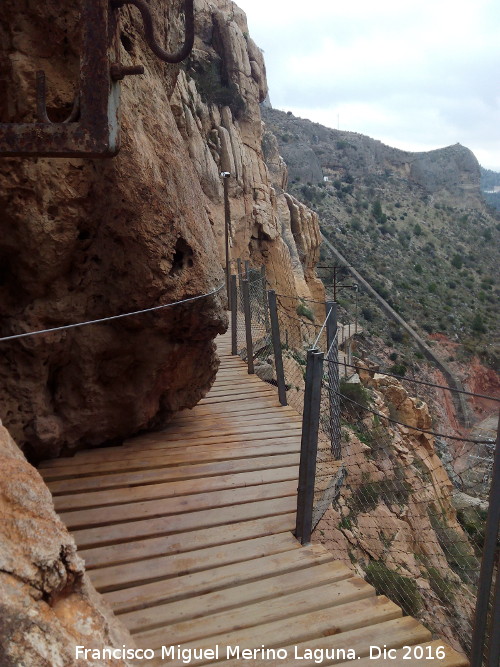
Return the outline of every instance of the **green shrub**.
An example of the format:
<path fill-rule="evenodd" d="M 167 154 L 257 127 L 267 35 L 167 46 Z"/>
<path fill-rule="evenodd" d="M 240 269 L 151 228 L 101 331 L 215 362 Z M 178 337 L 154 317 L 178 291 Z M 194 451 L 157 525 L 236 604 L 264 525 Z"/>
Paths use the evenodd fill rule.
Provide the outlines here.
<path fill-rule="evenodd" d="M 440 600 L 443 604 L 453 605 L 455 601 L 453 592 L 452 591 L 452 583 L 448 581 L 442 576 L 437 568 L 432 567 L 428 567 L 427 571 L 429 578 L 429 582 L 432 589 L 437 595 Z"/>
<path fill-rule="evenodd" d="M 373 585 L 378 595 L 385 595 L 404 610 L 406 614 L 413 616 L 417 615 L 422 606 L 422 600 L 415 580 L 409 577 L 404 576 L 390 569 L 383 563 L 376 561 L 371 561 L 366 570 L 366 581 Z"/>
<path fill-rule="evenodd" d="M 485 333 L 488 331 L 487 330 L 482 317 L 478 312 L 474 317 L 472 321 L 472 329 L 474 332 L 481 333 Z"/>
<path fill-rule="evenodd" d="M 188 74 L 194 79 L 201 98 L 205 103 L 212 104 L 219 106 L 229 106 L 237 119 L 241 118 L 246 110 L 246 104 L 238 88 L 232 81 L 224 79 L 222 62 L 213 60 L 207 63 L 189 61 L 188 66 L 189 67 Z"/>
<path fill-rule="evenodd" d="M 300 317 L 304 317 L 308 319 L 312 322 L 314 323 L 315 322 L 315 318 L 313 313 L 311 309 L 307 307 L 304 303 L 300 303 L 296 308 L 296 312 Z"/>
<path fill-rule="evenodd" d="M 369 393 L 361 384 L 355 383 L 350 383 L 344 378 L 340 378 L 340 392 L 342 395 L 366 408 L 369 406 L 370 401 L 370 397 Z"/>
<path fill-rule="evenodd" d="M 453 528 L 448 526 L 435 508 L 431 508 L 428 513 L 431 523 L 448 563 L 455 573 L 466 583 L 474 583 L 477 579 L 479 568 L 479 562 L 471 546 L 465 537 L 461 535 Z"/>
<path fill-rule="evenodd" d="M 478 508 L 465 508 L 458 511 L 457 516 L 459 522 L 463 528 L 468 534 L 475 546 L 482 550 L 484 544 L 486 523 L 487 517 L 487 512 Z"/>

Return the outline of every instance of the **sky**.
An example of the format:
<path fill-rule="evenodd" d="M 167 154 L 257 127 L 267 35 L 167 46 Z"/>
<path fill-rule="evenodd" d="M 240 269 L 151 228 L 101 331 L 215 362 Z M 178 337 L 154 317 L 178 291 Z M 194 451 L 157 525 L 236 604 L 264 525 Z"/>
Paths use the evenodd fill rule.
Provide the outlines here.
<path fill-rule="evenodd" d="M 250 35 L 264 51 L 272 106 L 330 127 L 362 133 L 397 148 L 414 151 L 425 151 L 459 143 L 471 149 L 484 167 L 500 172 L 500 0 L 327 0 L 235 0 L 247 14 Z"/>

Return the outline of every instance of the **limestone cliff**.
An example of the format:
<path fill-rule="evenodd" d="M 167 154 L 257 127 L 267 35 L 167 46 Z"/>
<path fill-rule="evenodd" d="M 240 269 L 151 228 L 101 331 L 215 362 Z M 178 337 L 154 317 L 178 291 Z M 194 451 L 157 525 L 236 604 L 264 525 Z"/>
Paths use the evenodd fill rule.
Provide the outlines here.
<path fill-rule="evenodd" d="M 126 78 L 122 85 L 122 150 L 113 160 L 1 159 L 0 168 L 0 337 L 124 313 L 207 293 L 223 283 L 223 202 L 220 170 L 231 171 L 232 258 L 250 259 L 253 265 L 267 264 L 271 284 L 289 293 L 299 289 L 301 296 L 321 295 L 322 286 L 313 274 L 319 243 L 317 216 L 282 191 L 287 171 L 280 165 L 279 184 L 272 181 L 262 151 L 263 130 L 259 106 L 267 92 L 263 54 L 249 37 L 244 13 L 228 0 L 200 0 L 196 2 L 196 44 L 191 58 L 180 66 L 165 66 L 151 54 L 142 37 L 142 24 L 136 8 L 120 9 L 120 58 L 124 64 L 145 64 L 146 75 Z M 34 460 L 116 439 L 165 423 L 175 411 L 195 405 L 211 385 L 218 364 L 212 339 L 227 326 L 221 295 L 156 313 L 2 344 L 0 371 L 0 415 L 24 451 Z M 4 74 L 0 122 L 33 121 L 35 69 L 47 71 L 49 114 L 63 116 L 73 95 L 78 63 L 78 13 L 71 2 L 21 5 L 11 0 L 2 3 L 0 71 Z M 161 36 L 174 46 L 181 38 L 180 1 L 150 3 Z"/>
<path fill-rule="evenodd" d="M 196 5 L 196 41 L 192 56 L 182 67 L 171 103 L 180 132 L 184 138 L 204 192 L 209 216 L 213 223 L 222 259 L 224 238 L 224 207 L 220 171 L 230 172 L 230 206 L 232 229 L 231 258 L 249 259 L 254 267 L 265 263 L 271 284 L 287 293 L 323 298 L 322 284 L 315 276 L 314 267 L 319 257 L 320 236 L 317 215 L 293 197 L 285 194 L 288 181 L 287 168 L 279 154 L 276 139 L 262 124 L 260 104 L 268 95 L 263 54 L 249 36 L 245 14 L 230 0 L 200 0 Z"/>
<path fill-rule="evenodd" d="M 121 660 L 75 660 L 74 647 L 80 645 L 101 650 L 105 647 L 135 646 L 128 632 L 116 620 L 111 611 L 94 589 L 84 573 L 84 563 L 77 555 L 75 542 L 55 513 L 51 496 L 41 477 L 27 461 L 0 422 L 0 506 L 2 518 L 0 525 L 0 664 L 4 667 L 60 667 L 64 665 L 124 667 L 127 663 Z"/>

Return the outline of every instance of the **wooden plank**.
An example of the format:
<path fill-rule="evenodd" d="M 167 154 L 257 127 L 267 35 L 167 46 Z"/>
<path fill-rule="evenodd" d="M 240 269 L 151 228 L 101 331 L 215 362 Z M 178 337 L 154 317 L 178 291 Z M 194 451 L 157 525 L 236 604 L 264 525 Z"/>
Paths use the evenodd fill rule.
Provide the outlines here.
<path fill-rule="evenodd" d="M 194 484 L 204 492 L 245 487 L 297 479 L 298 473 L 298 466 L 291 466 L 286 468 L 280 468 L 217 476 L 204 478 L 201 486 L 199 481 L 185 480 L 140 486 L 128 487 L 112 490 L 107 490 L 59 496 L 53 498 L 56 511 L 64 511 L 104 506 L 186 495 L 192 493 Z"/>
<path fill-rule="evenodd" d="M 270 391 L 263 391 L 260 390 L 247 393 L 242 397 L 240 394 L 228 394 L 212 397 L 208 396 L 200 400 L 198 404 L 200 406 L 206 406 L 215 403 L 236 403 L 240 406 L 245 404 L 248 400 L 254 402 L 254 399 L 260 401 L 267 408 L 268 404 L 277 404 L 276 392 Z M 265 403 L 266 398 L 269 402 Z"/>
<path fill-rule="evenodd" d="M 375 596 L 328 609 L 319 610 L 302 615 L 244 629 L 239 629 L 183 644 L 184 649 L 195 649 L 231 646 L 250 649 L 264 645 L 268 647 L 277 647 L 309 640 L 319 636 L 332 635 L 394 619 L 402 616 L 401 610 L 393 603 L 383 596 L 379 597 Z M 189 664 L 207 664 L 212 661 L 204 657 L 199 660 L 193 659 Z M 168 645 L 177 643 L 176 638 L 169 633 L 170 628 L 166 628 L 168 639 Z M 169 665 L 181 667 L 183 661 L 169 660 Z M 165 633 L 162 641 L 165 643 Z"/>
<path fill-rule="evenodd" d="M 216 388 L 220 389 L 229 386 L 229 387 L 237 385 L 240 386 L 255 386 L 259 387 L 266 386 L 274 386 L 266 383 L 257 376 L 244 376 L 238 373 L 236 374 L 232 373 L 226 374 L 222 372 L 217 375 L 216 379 L 209 392 L 210 393 Z M 240 382 L 234 381 L 241 378 Z"/>
<path fill-rule="evenodd" d="M 79 548 L 87 548 L 121 543 L 135 540 L 141 537 L 158 537 L 179 532 L 230 524 L 270 516 L 276 516 L 280 514 L 287 514 L 294 511 L 296 506 L 296 500 L 292 495 L 282 498 L 253 502 L 239 505 L 193 512 L 165 518 L 149 519 L 100 527 L 72 531 L 73 536 Z"/>
<path fill-rule="evenodd" d="M 412 664 L 416 665 L 429 664 L 434 664 L 440 667 L 469 667 L 469 662 L 467 658 L 450 647 L 445 642 L 440 640 L 426 643 L 419 645 L 422 647 L 424 658 L 416 658 L 412 656 L 410 651 L 404 650 L 397 651 L 395 658 L 385 661 L 392 667 L 405 667 Z M 356 662 L 357 667 L 373 667 L 378 661 L 368 657 L 357 661 Z M 436 652 L 438 648 L 444 649 L 445 657 L 441 659 L 436 659 Z M 352 667 L 352 662 L 341 662 L 338 666 L 347 667 L 348 663 Z M 426 659 L 426 655 L 433 655 L 434 659 Z M 384 641 L 373 645 L 383 646 Z M 405 659 L 405 655 L 410 656 Z"/>
<path fill-rule="evenodd" d="M 210 433 L 190 438 L 182 438 L 182 434 L 175 436 L 152 438 L 141 444 L 131 444 L 125 447 L 115 447 L 104 450 L 87 451 L 81 452 L 71 459 L 56 459 L 49 465 L 44 466 L 43 469 L 62 467 L 68 467 L 68 461 L 78 463 L 96 462 L 99 466 L 103 461 L 134 459 L 139 453 L 145 456 L 157 451 L 172 451 L 176 448 L 183 448 L 203 445 L 224 446 L 230 443 L 247 442 L 257 445 L 262 441 L 286 437 L 297 436 L 300 440 L 302 428 L 300 424 L 292 424 L 280 423 L 276 424 L 251 427 L 251 425 L 241 429 L 234 429 L 230 432 L 213 435 Z"/>
<path fill-rule="evenodd" d="M 333 561 L 333 556 L 319 545 L 311 545 L 275 555 L 254 559 L 244 564 L 238 563 L 172 579 L 104 594 L 104 598 L 111 604 L 115 613 L 124 613 L 163 603 L 176 601 L 207 593 L 235 587 L 241 584 L 263 581 L 278 574 L 288 574 L 319 564 Z"/>
<path fill-rule="evenodd" d="M 127 447 L 137 444 L 146 444 L 150 441 L 154 441 L 161 437 L 173 440 L 178 436 L 195 438 L 200 434 L 214 434 L 231 432 L 237 429 L 263 428 L 267 425 L 292 424 L 302 424 L 301 417 L 288 414 L 270 414 L 266 412 L 257 419 L 254 414 L 238 416 L 230 419 L 205 417 L 193 422 L 179 424 L 174 422 L 167 428 L 161 431 L 153 432 L 124 441 L 122 447 Z M 116 447 L 99 448 L 100 452 L 117 448 Z"/>
<path fill-rule="evenodd" d="M 212 462 L 232 459 L 271 456 L 275 454 L 285 454 L 297 452 L 300 447 L 300 443 L 296 437 L 276 438 L 250 446 L 243 443 L 230 443 L 225 447 L 207 447 L 203 446 L 187 447 L 178 451 L 167 451 L 161 450 L 157 453 L 152 453 L 146 457 L 127 460 L 101 462 L 97 467 L 96 463 L 74 464 L 63 467 L 56 467 L 39 470 L 45 480 L 50 481 L 67 477 L 81 477 L 98 473 L 102 474 L 119 470 L 132 471 L 171 466 L 186 463 L 193 459 L 199 462 Z"/>
<path fill-rule="evenodd" d="M 214 527 L 149 539 L 142 539 L 110 546 L 79 550 L 79 554 L 85 561 L 86 569 L 89 570 L 101 567 L 148 559 L 155 556 L 188 552 L 212 546 L 221 545 L 289 531 L 293 528 L 295 520 L 295 513 L 286 514 L 232 524 L 229 531 L 226 526 Z"/>
<path fill-rule="evenodd" d="M 307 567 L 293 573 L 280 574 L 251 583 L 232 587 L 213 593 L 208 593 L 187 599 L 156 606 L 123 614 L 120 619 L 132 633 L 160 627 L 179 622 L 209 616 L 228 609 L 236 609 L 247 604 L 268 600 L 302 590 L 309 590 L 321 585 L 347 579 L 352 576 L 352 571 L 348 567 L 337 561 L 318 564 L 311 564 Z"/>
<path fill-rule="evenodd" d="M 145 563 L 141 561 L 96 569 L 89 573 L 93 584 L 99 592 L 105 592 L 142 585 L 148 582 L 209 570 L 213 568 L 289 551 L 296 548 L 300 548 L 298 543 L 290 532 L 286 532 L 233 543 L 229 549 L 226 545 L 219 545 L 189 552 L 152 558 Z"/>
<path fill-rule="evenodd" d="M 216 397 L 225 398 L 233 397 L 234 400 L 239 400 L 246 401 L 249 396 L 274 396 L 276 393 L 275 389 L 270 385 L 262 383 L 259 385 L 248 384 L 246 382 L 240 384 L 234 383 L 232 387 L 226 386 L 220 388 L 214 387 L 199 403 L 205 402 Z"/>
<path fill-rule="evenodd" d="M 213 415 L 221 413 L 227 415 L 231 413 L 244 413 L 248 414 L 250 412 L 260 414 L 272 407 L 278 408 L 280 405 L 277 399 L 268 399 L 267 401 L 254 399 L 244 402 L 229 402 L 225 404 L 220 403 L 203 404 L 199 403 L 196 407 L 192 409 L 192 417 L 197 418 L 198 416 L 208 414 Z"/>
<path fill-rule="evenodd" d="M 193 641 L 249 628 L 257 624 L 260 626 L 315 611 L 327 609 L 375 596 L 375 590 L 362 579 L 356 577 L 333 583 L 324 583 L 319 587 L 291 593 L 268 600 L 251 604 L 212 615 L 204 615 L 202 623 L 197 619 L 176 623 L 168 626 L 168 644 L 186 644 Z M 137 633 L 133 638 L 139 646 L 156 648 L 165 644 L 165 628 L 161 628 Z"/>
<path fill-rule="evenodd" d="M 248 421 L 250 419 L 255 419 L 256 410 L 249 409 L 242 411 L 242 415 L 229 415 L 209 413 L 205 415 L 200 415 L 194 421 L 192 415 L 185 415 L 186 411 L 179 413 L 171 424 L 173 428 L 199 427 L 203 428 L 204 424 L 212 423 L 231 424 L 236 420 Z M 295 411 L 286 409 L 282 406 L 270 407 L 266 412 L 260 414 L 258 421 L 261 419 L 289 417 L 300 420 L 302 419 Z M 170 429 L 168 425 L 165 430 Z"/>
<path fill-rule="evenodd" d="M 283 647 L 292 661 L 298 656 L 297 663 L 304 667 L 317 667 L 318 663 L 314 655 L 314 651 L 324 651 L 321 666 L 337 664 L 348 657 L 347 650 L 351 648 L 359 659 L 369 655 L 370 646 L 386 646 L 390 649 L 425 641 L 431 638 L 431 633 L 421 624 L 411 617 L 403 617 L 331 636 L 323 637 L 319 636 L 310 641 Z M 283 667 L 283 660 L 266 660 L 258 659 L 249 661 L 243 660 L 223 661 L 229 667 L 242 667 L 250 664 L 254 667 Z M 384 662 L 371 660 L 372 667 L 382 667 Z M 334 657 L 328 659 L 326 651 L 331 651 Z M 310 651 L 313 657 L 307 657 L 306 651 Z M 357 664 L 351 661 L 349 665 Z"/>
<path fill-rule="evenodd" d="M 204 477 L 285 467 L 298 465 L 299 459 L 299 453 L 294 453 L 264 457 L 253 457 L 245 459 L 226 460 L 212 463 L 191 464 L 131 472 L 126 472 L 98 475 L 90 473 L 88 477 L 64 479 L 57 481 L 49 481 L 48 486 L 53 495 L 92 491 L 98 489 L 107 489 L 123 487 L 129 487 L 178 480 L 198 479 Z"/>
<path fill-rule="evenodd" d="M 286 481 L 240 488 L 197 493 L 197 482 L 192 482 L 191 495 L 176 496 L 163 499 L 129 503 L 89 509 L 65 511 L 58 514 L 69 530 L 80 529 L 95 526 L 103 526 L 149 518 L 158 518 L 216 508 L 222 509 L 227 506 L 237 506 L 248 503 L 262 500 L 296 496 L 297 486 L 297 480 Z"/>

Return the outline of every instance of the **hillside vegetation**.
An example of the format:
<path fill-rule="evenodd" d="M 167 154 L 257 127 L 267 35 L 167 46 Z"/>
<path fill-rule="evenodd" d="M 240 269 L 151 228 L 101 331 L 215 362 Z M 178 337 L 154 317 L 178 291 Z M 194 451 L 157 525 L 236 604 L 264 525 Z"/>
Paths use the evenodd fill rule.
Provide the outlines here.
<path fill-rule="evenodd" d="M 461 345 L 457 353 L 463 357 L 477 354 L 493 366 L 498 359 L 496 308 L 498 301 L 497 269 L 500 216 L 486 204 L 481 191 L 481 171 L 475 156 L 460 144 L 427 153 L 411 153 L 391 148 L 363 135 L 330 129 L 273 109 L 263 111 L 266 123 L 278 138 L 280 151 L 288 165 L 290 177 L 289 190 L 319 213 L 323 233 L 348 260 L 407 321 L 425 337 L 440 334 Z M 359 305 L 363 328 L 374 333 L 381 333 L 377 324 L 379 316 L 368 299 L 361 296 Z M 323 274 L 327 282 L 333 278 L 326 269 Z"/>

